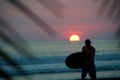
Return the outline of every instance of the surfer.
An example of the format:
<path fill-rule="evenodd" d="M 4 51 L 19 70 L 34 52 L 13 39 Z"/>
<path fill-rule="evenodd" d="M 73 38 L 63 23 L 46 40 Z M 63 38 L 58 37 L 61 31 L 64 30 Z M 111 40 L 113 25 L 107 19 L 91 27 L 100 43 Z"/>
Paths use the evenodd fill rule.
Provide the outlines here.
<path fill-rule="evenodd" d="M 87 57 L 87 61 L 85 63 L 83 68 L 82 69 L 82 75 L 81 73 L 82 80 L 84 80 L 88 72 L 89 74 L 89 76 L 93 79 L 91 80 L 96 80 L 96 73 L 94 59 L 95 53 L 95 49 L 91 44 L 91 43 L 90 39 L 86 39 L 85 42 L 85 46 L 83 46 L 82 51 L 85 55 Z"/>

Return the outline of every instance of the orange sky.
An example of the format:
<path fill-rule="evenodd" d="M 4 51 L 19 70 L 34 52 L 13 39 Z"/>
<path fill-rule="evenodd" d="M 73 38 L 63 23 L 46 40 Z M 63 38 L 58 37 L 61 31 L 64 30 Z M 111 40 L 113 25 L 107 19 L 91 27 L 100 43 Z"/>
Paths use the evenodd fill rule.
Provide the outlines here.
<path fill-rule="evenodd" d="M 99 5 L 92 0 L 58 0 L 64 5 L 64 9 L 62 11 L 63 14 L 62 17 L 58 17 L 58 18 L 55 16 L 48 10 L 43 6 L 42 5 L 38 5 L 38 3 L 32 0 L 21 0 L 21 2 L 22 2 L 28 6 L 35 14 L 39 16 L 49 24 L 54 29 L 55 29 L 58 34 L 57 36 L 52 37 L 48 35 L 42 30 L 40 28 L 39 29 L 37 24 L 36 24 L 31 20 L 27 17 L 21 12 L 13 6 L 11 4 L 7 3 L 3 0 L 1 0 L 0 3 L 0 15 L 6 19 L 26 40 L 34 41 L 47 40 L 67 40 L 71 34 L 78 34 L 83 39 L 87 38 L 96 39 L 113 39 L 117 28 L 115 25 L 116 24 L 111 22 L 113 21 L 107 19 L 103 17 L 98 17 L 96 13 L 97 10 Z"/>

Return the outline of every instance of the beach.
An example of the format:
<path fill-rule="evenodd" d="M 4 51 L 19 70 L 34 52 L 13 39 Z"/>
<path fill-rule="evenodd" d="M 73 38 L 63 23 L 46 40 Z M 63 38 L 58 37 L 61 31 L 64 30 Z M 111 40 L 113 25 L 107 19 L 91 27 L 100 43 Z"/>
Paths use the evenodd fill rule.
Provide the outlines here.
<path fill-rule="evenodd" d="M 36 74 L 25 76 L 18 76 L 11 78 L 14 80 L 27 80 L 25 79 L 34 80 L 81 80 L 81 75 L 80 77 L 81 73 L 82 72 L 72 72 L 74 73 L 69 72 L 67 73 L 59 73 L 55 74 L 57 73 L 47 74 L 43 74 L 39 75 L 41 74 Z M 97 73 L 97 80 L 120 80 L 120 71 L 100 71 L 98 72 Z M 89 76 L 87 74 L 86 80 L 90 80 Z M 0 80 L 2 80 L 1 78 Z"/>
<path fill-rule="evenodd" d="M 33 52 L 33 55 L 36 57 L 28 57 L 20 56 L 8 47 L 4 45 L 3 47 L 5 47 L 8 52 L 11 53 L 13 59 L 20 64 L 20 67 L 24 69 L 28 74 L 18 74 L 15 69 L 11 66 L 9 66 L 1 57 L 0 64 L 7 73 L 11 76 L 13 80 L 27 80 L 24 78 L 28 78 L 28 80 L 80 80 L 81 78 L 81 69 L 72 69 L 68 68 L 65 64 L 65 60 L 67 56 L 74 52 L 82 51 L 81 50 L 82 46 L 84 45 L 83 42 L 76 42 L 78 43 L 72 42 L 73 43 L 65 42 L 49 42 L 45 43 L 41 42 L 32 42 L 28 48 L 29 51 Z M 119 80 L 120 78 L 120 53 L 119 48 L 115 47 L 117 46 L 117 43 L 116 42 L 112 40 L 113 41 L 108 40 L 110 41 L 96 41 L 92 44 L 95 46 L 96 50 L 95 62 L 96 66 L 97 78 L 99 80 Z M 87 75 L 86 79 L 90 79 L 91 78 Z M 25 46 L 26 47 L 27 46 L 22 43 L 24 47 Z M 1 77 L 0 80 L 3 80 Z"/>

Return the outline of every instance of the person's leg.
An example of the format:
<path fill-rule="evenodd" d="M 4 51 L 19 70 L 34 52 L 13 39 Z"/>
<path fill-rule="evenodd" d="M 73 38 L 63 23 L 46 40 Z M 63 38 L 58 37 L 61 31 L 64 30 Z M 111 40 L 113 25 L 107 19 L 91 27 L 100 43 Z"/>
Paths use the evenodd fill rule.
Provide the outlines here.
<path fill-rule="evenodd" d="M 87 70 L 85 68 L 83 69 L 82 70 L 81 76 L 82 80 L 84 80 L 87 74 Z"/>
<path fill-rule="evenodd" d="M 89 76 L 93 79 L 91 80 L 96 80 L 96 72 L 95 71 L 91 71 L 90 73 L 89 71 Z"/>
<path fill-rule="evenodd" d="M 92 64 L 90 67 L 89 72 L 88 70 L 89 74 L 89 76 L 93 79 L 91 80 L 96 80 L 96 73 L 95 64 Z"/>

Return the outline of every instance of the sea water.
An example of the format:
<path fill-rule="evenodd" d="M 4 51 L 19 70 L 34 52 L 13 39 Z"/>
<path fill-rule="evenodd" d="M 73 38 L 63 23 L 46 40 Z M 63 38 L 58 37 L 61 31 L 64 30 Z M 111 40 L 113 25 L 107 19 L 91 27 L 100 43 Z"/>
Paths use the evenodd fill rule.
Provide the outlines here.
<path fill-rule="evenodd" d="M 59 80 L 57 79 L 61 80 L 65 79 L 66 80 L 72 80 L 78 78 L 80 78 L 80 75 L 81 69 L 72 69 L 68 68 L 65 64 L 65 58 L 72 53 L 81 51 L 83 46 L 84 46 L 84 42 L 82 41 L 78 42 L 60 41 L 51 42 L 28 42 L 29 46 L 22 42 L 17 43 L 25 47 L 31 52 L 33 56 L 31 57 L 26 57 L 21 55 L 10 47 L 5 44 L 1 43 L 2 47 L 8 54 L 10 56 L 18 63 L 20 64 L 20 68 L 21 66 L 29 75 L 30 76 L 34 77 L 34 79 L 39 80 Z M 95 47 L 96 51 L 95 61 L 97 74 L 100 77 L 106 77 L 110 78 L 112 77 L 116 77 L 120 78 L 120 49 L 118 46 L 118 41 L 114 40 L 94 40 L 96 41 L 92 41 L 92 45 Z M 5 61 L 3 58 L 0 58 L 0 64 L 6 72 L 13 76 L 25 76 L 25 74 L 23 75 L 18 74 L 14 68 L 12 67 L 7 63 Z M 103 74 L 106 72 L 106 75 Z"/>

